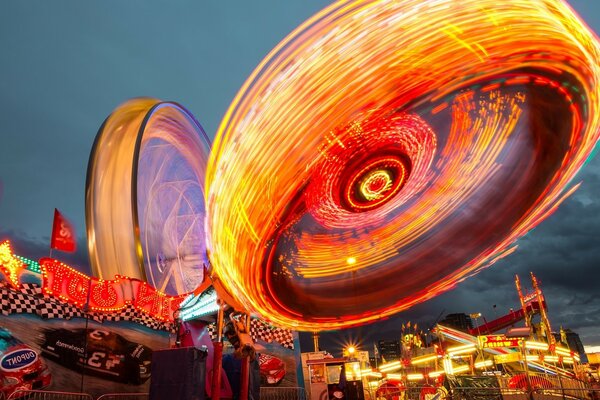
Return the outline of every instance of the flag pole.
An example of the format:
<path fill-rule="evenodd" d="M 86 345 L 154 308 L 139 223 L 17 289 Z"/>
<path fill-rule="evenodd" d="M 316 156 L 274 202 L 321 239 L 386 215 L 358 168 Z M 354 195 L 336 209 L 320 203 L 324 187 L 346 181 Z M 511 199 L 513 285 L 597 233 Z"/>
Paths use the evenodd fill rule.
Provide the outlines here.
<path fill-rule="evenodd" d="M 55 232 L 54 233 L 56 217 L 57 210 L 55 207 L 54 213 L 52 225 L 51 235 L 50 242 L 49 258 L 52 258 L 53 248 L 53 240 Z"/>

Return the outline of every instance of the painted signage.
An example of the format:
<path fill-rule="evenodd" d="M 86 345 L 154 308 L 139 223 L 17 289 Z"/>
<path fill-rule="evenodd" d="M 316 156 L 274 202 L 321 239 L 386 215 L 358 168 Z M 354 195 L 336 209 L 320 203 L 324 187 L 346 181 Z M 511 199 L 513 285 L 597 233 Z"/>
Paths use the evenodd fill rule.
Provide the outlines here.
<path fill-rule="evenodd" d="M 523 345 L 522 339 L 518 338 L 508 338 L 504 335 L 488 335 L 484 336 L 479 336 L 478 338 L 481 348 L 502 348 L 519 347 Z"/>
<path fill-rule="evenodd" d="M 38 357 L 36 352 L 28 348 L 23 349 L 19 349 L 8 353 L 3 356 L 0 362 L 0 369 L 7 371 L 16 371 L 26 367 L 32 364 L 36 361 Z"/>

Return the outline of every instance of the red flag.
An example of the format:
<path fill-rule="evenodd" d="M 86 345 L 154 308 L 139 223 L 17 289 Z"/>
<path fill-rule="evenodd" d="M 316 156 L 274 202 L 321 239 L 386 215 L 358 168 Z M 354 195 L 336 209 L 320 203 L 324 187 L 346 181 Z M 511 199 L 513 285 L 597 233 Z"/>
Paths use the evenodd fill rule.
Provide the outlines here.
<path fill-rule="evenodd" d="M 51 248 L 66 252 L 74 252 L 76 248 L 76 239 L 74 230 L 70 222 L 64 218 L 60 212 L 55 208 L 52 234 L 51 241 Z"/>

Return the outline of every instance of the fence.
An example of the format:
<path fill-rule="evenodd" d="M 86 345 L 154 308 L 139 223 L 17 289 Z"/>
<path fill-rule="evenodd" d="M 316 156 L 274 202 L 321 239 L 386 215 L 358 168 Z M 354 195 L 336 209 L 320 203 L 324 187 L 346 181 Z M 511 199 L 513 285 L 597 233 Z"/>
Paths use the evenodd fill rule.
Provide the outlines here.
<path fill-rule="evenodd" d="M 91 395 L 82 393 L 60 392 L 56 392 L 39 390 L 17 390 L 11 394 L 8 398 L 8 400 L 18 399 L 37 400 L 93 400 L 93 397 Z"/>
<path fill-rule="evenodd" d="M 149 400 L 149 393 L 113 393 L 111 394 L 105 394 L 100 396 L 95 400 Z"/>
<path fill-rule="evenodd" d="M 555 387 L 551 388 L 539 388 L 529 391 L 504 387 L 456 387 L 449 389 L 443 387 L 437 388 L 430 386 L 410 386 L 403 390 L 381 393 L 372 398 L 376 400 L 572 400 L 576 399 L 585 400 L 600 400 L 600 389 L 582 388 Z"/>
<path fill-rule="evenodd" d="M 553 400 L 558 399 L 569 400 L 573 399 L 594 400 L 600 400 L 600 389 L 595 389 L 585 388 L 581 389 L 571 388 L 566 388 L 562 389 L 535 389 L 532 393 L 532 400 Z"/>
<path fill-rule="evenodd" d="M 298 387 L 260 387 L 260 400 L 308 400 L 307 394 L 304 388 Z"/>
<path fill-rule="evenodd" d="M 600 389 L 581 387 L 568 387 L 568 383 L 562 388 L 558 387 L 533 389 L 531 392 L 524 390 L 505 387 L 454 387 L 449 390 L 443 387 L 437 388 L 430 386 L 410 386 L 405 389 L 372 396 L 372 400 L 576 400 L 600 400 Z M 89 394 L 81 393 L 57 392 L 29 390 L 21 390 L 11 394 L 7 400 L 19 399 L 36 400 L 94 400 Z M 306 391 L 299 387 L 261 387 L 260 400 L 309 400 Z M 149 400 L 149 393 L 116 393 L 100 395 L 96 400 Z M 4 400 L 4 396 L 0 391 L 0 400 Z"/>
<path fill-rule="evenodd" d="M 18 390 L 10 395 L 7 400 L 20 399 L 25 400 L 93 400 L 92 396 L 88 394 L 82 393 L 58 392 L 53 391 L 33 390 Z M 103 394 L 95 400 L 149 400 L 149 393 L 113 393 L 111 394 Z M 5 400 L 4 394 L 0 392 L 0 400 Z"/>

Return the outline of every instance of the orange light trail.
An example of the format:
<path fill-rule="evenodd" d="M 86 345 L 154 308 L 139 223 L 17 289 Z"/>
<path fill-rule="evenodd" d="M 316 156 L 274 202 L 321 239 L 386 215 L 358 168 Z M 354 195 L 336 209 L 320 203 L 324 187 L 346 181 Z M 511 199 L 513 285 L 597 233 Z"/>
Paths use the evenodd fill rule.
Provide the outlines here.
<path fill-rule="evenodd" d="M 234 99 L 219 128 L 207 170 L 207 239 L 212 265 L 227 291 L 251 312 L 279 326 L 303 330 L 331 330 L 362 324 L 392 315 L 455 287 L 459 282 L 514 251 L 514 242 L 547 217 L 571 190 L 569 184 L 590 155 L 599 137 L 600 49 L 596 37 L 562 0 L 516 0 L 504 3 L 490 0 L 408 0 L 404 1 L 346 1 L 333 4 L 300 26 L 263 60 Z"/>

